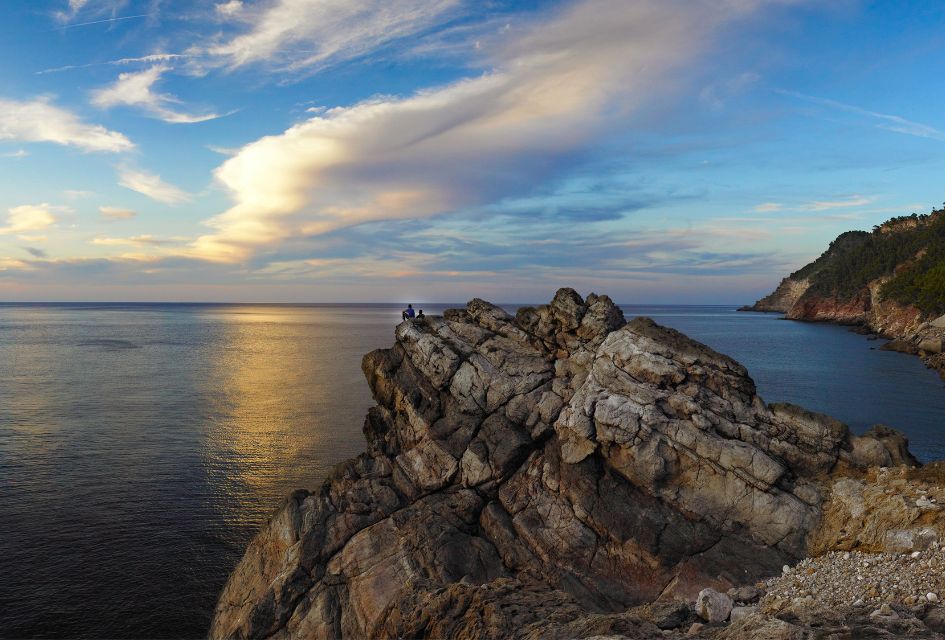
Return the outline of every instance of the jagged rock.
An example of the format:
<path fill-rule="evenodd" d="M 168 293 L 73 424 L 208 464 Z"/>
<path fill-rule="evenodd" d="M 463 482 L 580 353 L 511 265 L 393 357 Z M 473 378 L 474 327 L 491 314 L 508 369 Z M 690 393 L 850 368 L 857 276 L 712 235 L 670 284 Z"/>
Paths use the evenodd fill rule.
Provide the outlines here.
<path fill-rule="evenodd" d="M 658 603 L 643 609 L 627 609 L 656 600 L 693 600 L 703 587 L 719 591 L 756 582 L 816 550 L 865 545 L 883 551 L 888 530 L 919 538 L 942 531 L 940 511 L 898 502 L 869 482 L 871 464 L 913 463 L 903 438 L 884 428 L 858 437 L 833 419 L 789 405 L 764 405 L 743 366 L 680 333 L 640 317 L 628 323 L 610 298 L 562 289 L 547 306 L 520 309 L 515 317 L 478 298 L 461 309 L 397 326 L 395 346 L 367 354 L 361 364 L 376 401 L 365 419 L 366 452 L 338 466 L 319 490 L 294 492 L 250 545 L 221 594 L 210 633 L 211 638 L 483 637 L 574 638 L 612 635 L 650 639 L 688 610 L 688 604 Z"/>
<path fill-rule="evenodd" d="M 698 616 L 707 622 L 712 623 L 718 623 L 723 622 L 728 619 L 733 609 L 733 600 L 726 594 L 720 593 L 712 589 L 707 588 L 701 591 L 698 595 L 695 604 L 695 610 Z"/>

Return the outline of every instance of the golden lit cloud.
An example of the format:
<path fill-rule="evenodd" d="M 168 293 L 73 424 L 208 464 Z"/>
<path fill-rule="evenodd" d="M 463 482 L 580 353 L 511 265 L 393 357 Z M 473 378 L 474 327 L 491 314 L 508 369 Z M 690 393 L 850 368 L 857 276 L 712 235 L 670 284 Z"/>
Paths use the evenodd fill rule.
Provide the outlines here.
<path fill-rule="evenodd" d="M 0 227 L 0 234 L 25 234 L 46 229 L 57 222 L 53 212 L 62 208 L 43 203 L 38 205 L 22 205 L 8 209 L 7 223 L 6 227 Z"/>

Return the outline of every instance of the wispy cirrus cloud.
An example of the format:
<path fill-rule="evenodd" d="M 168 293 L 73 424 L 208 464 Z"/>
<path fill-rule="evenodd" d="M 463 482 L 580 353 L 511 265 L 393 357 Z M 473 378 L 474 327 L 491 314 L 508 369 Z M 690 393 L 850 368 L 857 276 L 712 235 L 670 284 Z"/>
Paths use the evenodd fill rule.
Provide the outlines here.
<path fill-rule="evenodd" d="M 138 64 L 149 64 L 170 62 L 190 57 L 186 54 L 164 53 L 155 53 L 142 56 L 130 57 L 125 57 L 113 60 L 71 65 L 66 65 L 44 69 L 35 72 L 35 75 L 42 75 L 51 74 L 80 69 L 84 69 L 101 66 L 126 66 Z"/>
<path fill-rule="evenodd" d="M 836 110 L 862 116 L 873 126 L 877 128 L 916 137 L 945 141 L 945 132 L 929 125 L 909 120 L 901 116 L 878 112 L 830 99 L 807 95 L 799 92 L 784 90 L 775 90 L 780 94 Z"/>
<path fill-rule="evenodd" d="M 334 0 L 278 0 L 246 6 L 242 2 L 232 1 L 216 4 L 218 15 L 237 21 L 247 28 L 236 36 L 222 37 L 208 46 L 200 45 L 192 47 L 188 53 L 207 57 L 202 63 L 208 66 L 239 67 L 262 62 L 287 71 L 318 68 L 329 62 L 356 58 L 391 42 L 413 35 L 455 16 L 453 12 L 461 6 L 461 0 L 367 0 L 360 2 L 338 2 Z"/>
<path fill-rule="evenodd" d="M 493 72 L 402 98 L 380 97 L 347 107 L 331 109 L 274 136 L 269 136 L 247 145 L 215 171 L 216 179 L 232 193 L 234 207 L 207 222 L 215 231 L 196 240 L 192 254 L 210 260 L 237 261 L 289 238 L 312 236 L 366 221 L 430 216 L 491 202 L 524 189 L 558 170 L 558 164 L 584 148 L 616 122 L 623 126 L 635 107 L 676 87 L 669 72 L 703 51 L 720 25 L 750 13 L 754 2 L 638 2 L 629 6 L 604 0 L 584 0 L 524 32 L 489 43 Z"/>
<path fill-rule="evenodd" d="M 61 22 L 66 22 L 74 18 L 79 11 L 88 3 L 88 0 L 67 0 L 63 9 L 57 11 L 53 14 L 57 20 Z"/>
<path fill-rule="evenodd" d="M 143 71 L 122 73 L 112 85 L 93 91 L 91 98 L 92 104 L 101 108 L 109 108 L 117 106 L 128 106 L 140 108 L 150 116 L 168 123 L 179 124 L 199 123 L 219 118 L 221 115 L 216 113 L 200 114 L 190 114 L 179 111 L 172 107 L 182 102 L 173 95 L 154 92 L 154 86 L 165 72 L 171 69 L 167 65 L 156 65 Z"/>
<path fill-rule="evenodd" d="M 187 202 L 192 199 L 191 195 L 178 187 L 163 181 L 159 175 L 145 171 L 128 167 L 119 167 L 118 172 L 120 185 L 137 192 L 156 201 L 171 205 Z"/>
<path fill-rule="evenodd" d="M 134 144 L 124 135 L 118 132 L 109 130 L 100 125 L 88 124 L 70 111 L 54 105 L 49 97 L 42 97 L 27 101 L 0 99 L 0 139 L 15 140 L 25 142 L 46 142 L 75 147 L 90 152 L 109 152 L 114 153 L 128 151 L 134 148 Z"/>
<path fill-rule="evenodd" d="M 241 13 L 245 8 L 242 0 L 230 0 L 217 3 L 214 7 L 217 14 L 224 17 L 229 18 L 233 17 Z"/>
<path fill-rule="evenodd" d="M 805 210 L 814 211 L 821 211 L 842 208 L 858 207 L 871 204 L 877 199 L 873 196 L 865 196 L 856 194 L 843 198 L 831 200 L 817 200 L 805 203 L 800 208 Z"/>
<path fill-rule="evenodd" d="M 857 194 L 839 197 L 831 199 L 824 199 L 812 200 L 791 205 L 778 202 L 765 202 L 753 207 L 753 212 L 758 213 L 795 212 L 801 211 L 816 212 L 841 209 L 861 207 L 872 204 L 877 200 L 876 196 L 868 196 Z"/>
<path fill-rule="evenodd" d="M 162 246 L 182 243 L 183 239 L 179 238 L 161 238 L 148 234 L 140 235 L 122 238 L 108 237 L 97 237 L 92 239 L 91 243 L 95 245 L 108 246 L 131 246 L 135 247 Z"/>

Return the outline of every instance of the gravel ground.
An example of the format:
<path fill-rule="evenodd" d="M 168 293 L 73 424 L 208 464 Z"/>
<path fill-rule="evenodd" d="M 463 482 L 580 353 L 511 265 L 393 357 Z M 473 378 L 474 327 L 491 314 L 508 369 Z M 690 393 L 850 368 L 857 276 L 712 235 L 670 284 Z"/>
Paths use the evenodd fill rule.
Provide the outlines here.
<path fill-rule="evenodd" d="M 935 542 L 927 550 L 901 554 L 889 553 L 870 554 L 855 552 L 832 552 L 816 558 L 805 559 L 793 567 L 786 567 L 783 575 L 765 581 L 766 596 L 761 600 L 761 609 L 769 611 L 777 611 L 794 599 L 811 597 L 819 604 L 827 606 L 878 606 L 889 603 L 899 603 L 909 606 L 927 602 L 936 603 L 945 596 L 945 551 Z"/>

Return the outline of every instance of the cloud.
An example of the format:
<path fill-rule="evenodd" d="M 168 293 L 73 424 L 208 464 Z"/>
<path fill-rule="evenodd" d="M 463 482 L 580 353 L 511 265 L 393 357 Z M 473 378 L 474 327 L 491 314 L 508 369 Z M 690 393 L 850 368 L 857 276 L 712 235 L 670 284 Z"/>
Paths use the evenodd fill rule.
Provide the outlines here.
<path fill-rule="evenodd" d="M 205 47 L 195 47 L 189 53 L 205 54 L 211 58 L 208 65 L 236 67 L 257 63 L 269 63 L 284 70 L 294 70 L 316 68 L 330 62 L 355 58 L 393 41 L 414 35 L 453 16 L 453 11 L 461 6 L 461 0 L 365 0 L 358 2 L 339 2 L 335 0 L 277 0 L 266 6 L 251 10 L 234 1 L 215 5 L 220 16 L 238 19 L 249 27 L 248 31 Z"/>
<path fill-rule="evenodd" d="M 120 220 L 133 218 L 138 214 L 133 210 L 121 207 L 109 206 L 100 206 L 99 211 L 104 218 L 112 220 Z"/>
<path fill-rule="evenodd" d="M 215 5 L 215 11 L 220 15 L 229 18 L 237 15 L 243 11 L 244 5 L 241 0 L 229 0 L 226 2 L 222 2 Z"/>
<path fill-rule="evenodd" d="M 857 207 L 873 203 L 876 198 L 869 196 L 853 195 L 846 198 L 835 200 L 813 201 L 802 205 L 802 209 L 813 211 L 820 211 L 841 208 Z"/>
<path fill-rule="evenodd" d="M 744 15 L 753 3 L 644 1 L 629 6 L 605 0 L 587 0 L 526 32 L 492 43 L 494 71 L 404 98 L 380 97 L 317 115 L 277 135 L 265 137 L 246 146 L 217 169 L 214 177 L 231 192 L 235 205 L 208 222 L 215 232 L 197 239 L 193 254 L 211 260 L 238 261 L 288 238 L 311 236 L 373 220 L 424 217 L 486 204 L 527 189 L 566 166 L 574 167 L 574 158 L 613 127 L 624 127 L 635 107 L 676 87 L 670 71 L 686 64 L 702 51 L 722 23 Z"/>
<path fill-rule="evenodd" d="M 138 72 L 121 73 L 118 78 L 112 85 L 92 92 L 91 103 L 101 108 L 110 108 L 116 106 L 131 106 L 140 108 L 153 117 L 168 123 L 179 124 L 187 124 L 203 122 L 221 117 L 220 114 L 213 113 L 197 115 L 184 113 L 171 108 L 172 105 L 179 104 L 180 100 L 169 94 L 154 93 L 153 87 L 165 72 L 171 69 L 165 65 L 156 65 L 148 69 Z"/>
<path fill-rule="evenodd" d="M 1 154 L 0 153 L 0 157 L 18 159 L 26 157 L 30 154 L 22 149 L 14 151 Z"/>
<path fill-rule="evenodd" d="M 163 181 L 159 175 L 126 167 L 119 167 L 119 184 L 122 186 L 142 194 L 156 201 L 172 205 L 190 201 L 191 195 L 179 188 Z"/>
<path fill-rule="evenodd" d="M 945 132 L 931 126 L 909 120 L 897 115 L 881 113 L 829 99 L 821 98 L 792 91 L 776 90 L 777 93 L 841 111 L 865 117 L 873 127 L 916 137 L 945 141 Z"/>
<path fill-rule="evenodd" d="M 23 247 L 23 249 L 31 255 L 36 258 L 44 259 L 48 257 L 48 255 L 46 251 L 40 248 L 32 247 Z"/>
<path fill-rule="evenodd" d="M 75 114 L 51 104 L 49 98 L 43 97 L 27 102 L 0 99 L 0 140 L 6 139 L 27 142 L 49 142 L 67 146 L 74 146 L 88 152 L 123 152 L 135 148 L 130 140 L 121 133 L 111 131 L 100 125 L 93 125 L 82 122 Z"/>
<path fill-rule="evenodd" d="M 855 194 L 849 196 L 831 200 L 815 200 L 789 206 L 775 202 L 767 202 L 754 206 L 753 211 L 757 213 L 790 212 L 807 211 L 817 212 L 835 209 L 858 207 L 870 204 L 876 201 L 876 197 Z"/>
<path fill-rule="evenodd" d="M 92 239 L 91 243 L 96 245 L 113 246 L 133 246 L 137 247 L 154 246 L 160 246 L 180 243 L 182 239 L 165 239 L 146 234 L 124 238 L 100 237 Z"/>
<path fill-rule="evenodd" d="M 66 7 L 62 10 L 58 11 L 54 14 L 55 18 L 61 22 L 66 22 L 74 18 L 77 13 L 88 3 L 88 0 L 67 0 Z"/>
<path fill-rule="evenodd" d="M 64 208 L 54 206 L 47 203 L 36 205 L 22 205 L 8 209 L 7 223 L 6 227 L 0 227 L 0 234 L 20 234 L 43 230 L 57 222 L 53 212 Z"/>
<path fill-rule="evenodd" d="M 68 65 L 44 69 L 36 72 L 35 75 L 42 75 L 95 67 L 100 66 L 123 66 L 144 63 L 156 63 L 172 61 L 191 57 L 185 54 L 158 53 L 143 56 L 133 57 L 128 57 L 107 61 L 73 65 Z"/>

